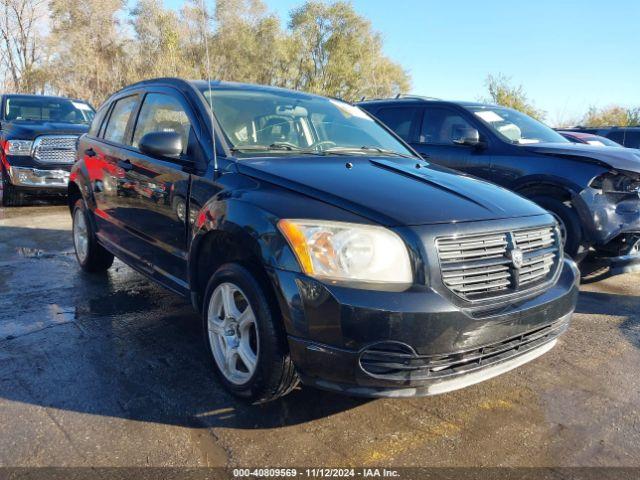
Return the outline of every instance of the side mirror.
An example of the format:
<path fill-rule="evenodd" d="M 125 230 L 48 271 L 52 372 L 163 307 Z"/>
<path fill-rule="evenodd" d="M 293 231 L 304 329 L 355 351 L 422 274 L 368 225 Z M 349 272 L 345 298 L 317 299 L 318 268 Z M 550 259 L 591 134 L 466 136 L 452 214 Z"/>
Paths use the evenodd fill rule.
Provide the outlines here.
<path fill-rule="evenodd" d="M 480 147 L 485 144 L 480 140 L 480 135 L 478 131 L 474 128 L 465 128 L 460 131 L 458 137 L 453 139 L 453 143 L 460 145 L 464 145 L 476 147 Z"/>
<path fill-rule="evenodd" d="M 143 153 L 151 156 L 176 158 L 183 152 L 183 144 L 182 135 L 176 132 L 170 131 L 161 131 L 159 132 L 151 132 L 144 135 L 139 142 L 139 150 Z"/>

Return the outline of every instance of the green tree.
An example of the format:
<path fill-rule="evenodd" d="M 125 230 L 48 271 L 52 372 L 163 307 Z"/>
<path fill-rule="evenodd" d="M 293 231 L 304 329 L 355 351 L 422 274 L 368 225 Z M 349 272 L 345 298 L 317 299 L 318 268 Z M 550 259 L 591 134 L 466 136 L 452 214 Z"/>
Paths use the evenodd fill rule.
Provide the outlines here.
<path fill-rule="evenodd" d="M 296 72 L 291 86 L 297 89 L 354 100 L 362 96 L 387 96 L 408 90 L 410 86 L 409 76 L 401 67 L 386 57 L 382 51 L 382 39 L 379 33 L 374 32 L 369 21 L 357 14 L 350 3 L 342 1 L 328 4 L 318 1 L 309 1 L 291 12 L 289 26 L 294 42 L 294 65 Z"/>
<path fill-rule="evenodd" d="M 511 79 L 501 74 L 496 75 L 488 75 L 485 83 L 488 90 L 489 97 L 481 100 L 488 103 L 493 103 L 515 109 L 539 120 L 543 120 L 547 113 L 538 109 L 531 103 L 525 93 L 522 85 L 511 85 Z"/>

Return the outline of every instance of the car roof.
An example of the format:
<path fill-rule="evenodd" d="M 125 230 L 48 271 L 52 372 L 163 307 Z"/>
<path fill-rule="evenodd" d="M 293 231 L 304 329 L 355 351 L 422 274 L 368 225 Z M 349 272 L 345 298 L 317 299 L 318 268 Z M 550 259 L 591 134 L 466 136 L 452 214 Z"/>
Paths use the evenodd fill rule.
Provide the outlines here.
<path fill-rule="evenodd" d="M 135 83 L 124 88 L 120 91 L 149 86 L 171 86 L 179 88 L 202 90 L 206 89 L 210 85 L 213 90 L 227 89 L 251 91 L 258 92 L 287 93 L 299 96 L 322 98 L 334 98 L 336 97 L 328 97 L 295 90 L 278 87 L 236 82 L 216 80 L 206 81 L 208 80 L 190 80 L 174 77 L 165 77 L 146 80 Z M 337 100 L 343 100 L 336 98 Z"/>
<path fill-rule="evenodd" d="M 393 98 L 371 99 L 365 99 L 359 102 L 358 105 L 366 107 L 367 106 L 377 106 L 401 104 L 406 105 L 422 105 L 426 104 L 437 105 L 456 105 L 467 108 L 470 107 L 501 107 L 498 105 L 479 102 L 466 101 L 446 100 L 436 98 L 411 95 L 403 95 Z"/>

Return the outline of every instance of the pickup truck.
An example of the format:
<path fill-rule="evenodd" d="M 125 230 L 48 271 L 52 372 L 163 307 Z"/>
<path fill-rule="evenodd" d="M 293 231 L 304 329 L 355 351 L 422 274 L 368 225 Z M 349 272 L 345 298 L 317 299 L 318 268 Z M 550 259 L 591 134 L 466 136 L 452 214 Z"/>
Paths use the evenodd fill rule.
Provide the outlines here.
<path fill-rule="evenodd" d="M 95 113 L 93 108 L 84 101 L 52 96 L 13 94 L 5 94 L 0 99 L 0 153 L 2 185 L 3 189 L 2 206 L 18 206 L 24 203 L 27 196 L 66 195 L 70 169 L 75 159 L 75 150 L 78 137 L 87 131 Z"/>

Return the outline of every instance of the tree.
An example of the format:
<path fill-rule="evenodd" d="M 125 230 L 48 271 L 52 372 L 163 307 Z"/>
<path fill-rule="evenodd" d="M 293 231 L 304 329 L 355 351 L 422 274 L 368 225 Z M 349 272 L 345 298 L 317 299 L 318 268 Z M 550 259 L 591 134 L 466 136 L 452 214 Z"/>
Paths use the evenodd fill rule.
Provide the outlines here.
<path fill-rule="evenodd" d="M 125 0 L 51 0 L 50 5 L 52 23 L 49 44 L 50 56 L 47 67 L 50 85 L 53 90 L 62 94 L 85 99 L 95 105 L 102 103 L 109 95 L 125 85 L 132 79 L 132 62 L 127 40 L 121 28 L 119 16 L 125 5 Z"/>
<path fill-rule="evenodd" d="M 290 70 L 290 62 L 285 35 L 281 28 L 279 20 L 275 14 L 269 13 L 261 0 L 217 0 L 214 18 L 216 29 L 212 40 L 214 61 L 214 76 L 222 80 L 230 80 L 253 83 L 280 85 L 286 82 L 287 74 Z"/>
<path fill-rule="evenodd" d="M 625 126 L 640 125 L 640 107 L 628 108 L 617 105 L 611 105 L 600 109 L 594 106 L 590 107 L 588 111 L 580 123 L 585 126 L 593 127 L 608 126 Z"/>
<path fill-rule="evenodd" d="M 0 0 L 0 50 L 1 56 L 0 65 L 8 78 L 4 79 L 7 87 L 16 92 L 33 93 L 43 88 L 45 80 L 39 67 L 39 63 L 42 57 L 42 39 L 40 33 L 46 10 L 46 0 Z"/>
<path fill-rule="evenodd" d="M 543 120 L 546 115 L 544 111 L 537 109 L 529 100 L 522 85 L 515 86 L 511 84 L 511 79 L 501 74 L 495 75 L 488 75 L 485 82 L 490 97 L 481 100 L 485 102 L 493 103 L 515 109 L 539 120 Z"/>
<path fill-rule="evenodd" d="M 174 10 L 164 9 L 161 0 L 139 0 L 131 12 L 132 16 L 131 23 L 135 31 L 134 54 L 134 74 L 138 79 L 169 76 L 190 76 L 193 72 L 190 64 L 181 58 L 181 49 L 184 37 L 184 30 L 180 28 L 181 22 Z"/>
<path fill-rule="evenodd" d="M 372 30 L 370 22 L 357 14 L 350 3 L 342 1 L 330 4 L 312 0 L 291 11 L 289 26 L 295 45 L 294 60 L 297 71 L 291 86 L 297 89 L 354 100 L 362 96 L 386 96 L 408 90 L 410 81 L 406 72 L 382 53 L 382 37 Z"/>

